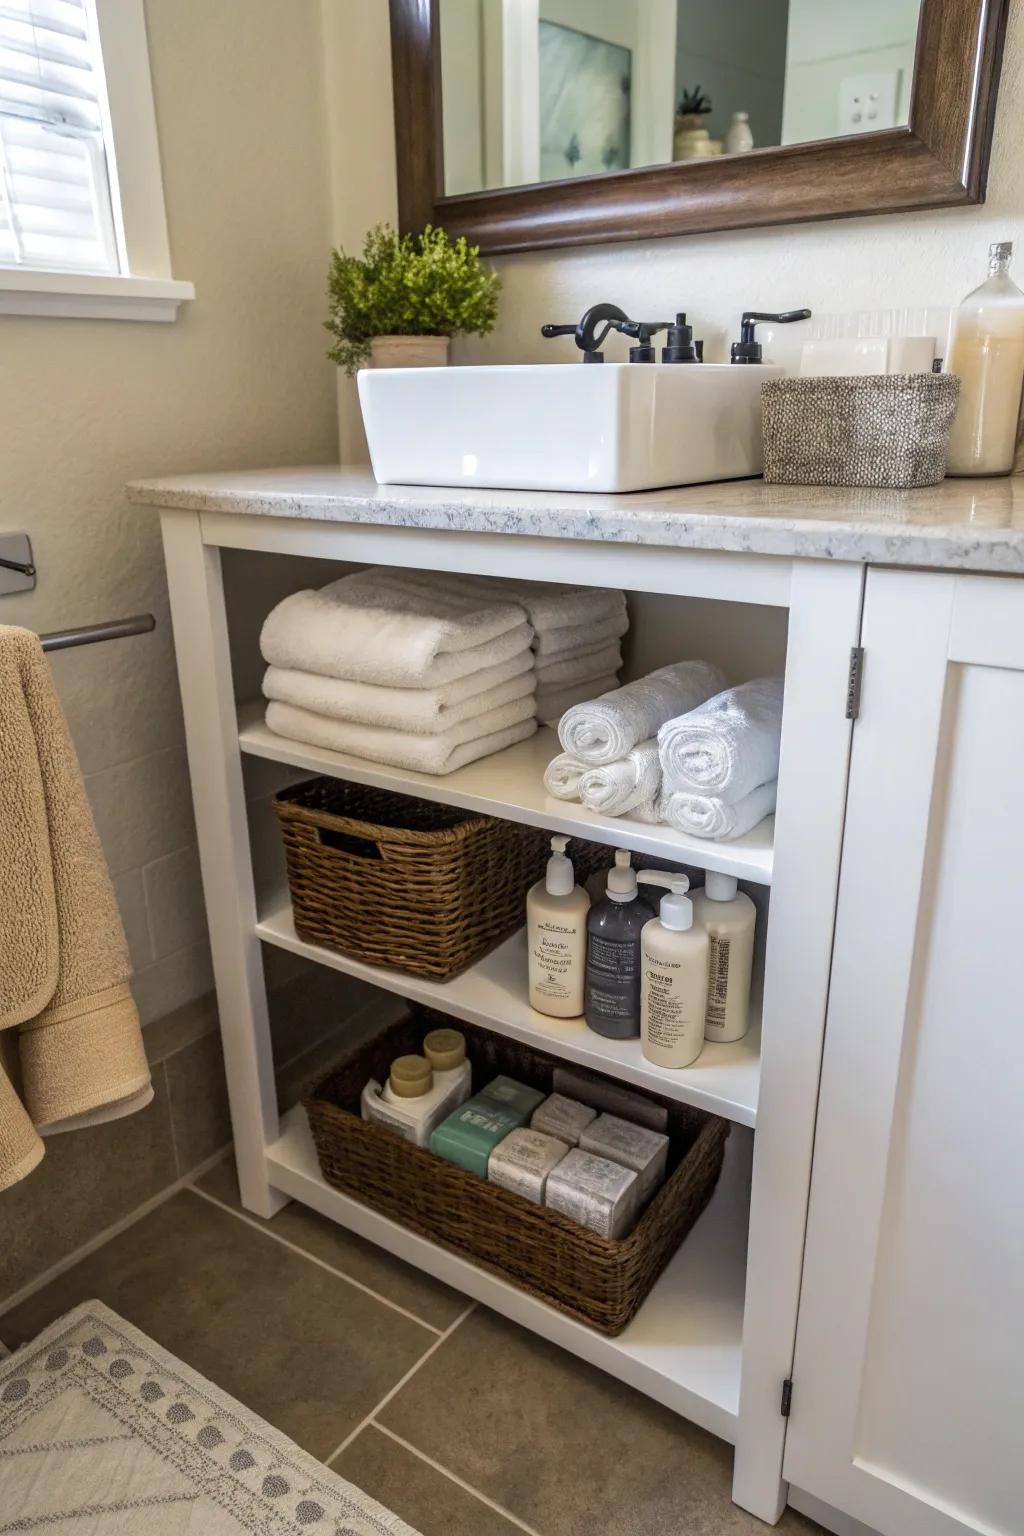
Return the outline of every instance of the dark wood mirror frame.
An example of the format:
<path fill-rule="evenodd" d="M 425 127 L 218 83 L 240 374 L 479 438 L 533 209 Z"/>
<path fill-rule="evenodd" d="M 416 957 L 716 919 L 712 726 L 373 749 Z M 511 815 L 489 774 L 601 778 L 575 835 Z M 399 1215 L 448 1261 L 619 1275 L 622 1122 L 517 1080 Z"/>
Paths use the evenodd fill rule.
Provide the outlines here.
<path fill-rule="evenodd" d="M 390 0 L 400 228 L 404 231 L 439 223 L 453 236 L 464 235 L 489 254 L 631 240 L 982 202 L 984 195 L 1009 0 L 922 0 L 909 126 L 880 132 L 554 182 L 449 197 L 444 195 L 438 0 Z"/>

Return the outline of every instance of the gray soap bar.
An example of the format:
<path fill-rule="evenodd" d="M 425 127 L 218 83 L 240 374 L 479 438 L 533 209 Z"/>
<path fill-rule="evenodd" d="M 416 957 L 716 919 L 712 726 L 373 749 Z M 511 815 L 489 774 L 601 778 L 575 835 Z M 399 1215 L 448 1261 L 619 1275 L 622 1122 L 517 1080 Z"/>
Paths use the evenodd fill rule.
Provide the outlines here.
<path fill-rule="evenodd" d="M 598 1116 L 594 1108 L 554 1092 L 534 1112 L 531 1122 L 532 1129 L 556 1137 L 570 1146 L 578 1145 L 582 1131 Z"/>
<path fill-rule="evenodd" d="M 619 1238 L 625 1236 L 634 1223 L 638 1208 L 638 1179 L 635 1171 L 576 1148 L 571 1150 L 548 1177 L 545 1198 L 547 1207 L 606 1237 Z"/>
<path fill-rule="evenodd" d="M 668 1136 L 610 1114 L 602 1114 L 583 1130 L 580 1140 L 581 1149 L 635 1170 L 639 1183 L 639 1199 L 642 1206 L 650 1199 L 665 1177 L 669 1143 Z"/>
<path fill-rule="evenodd" d="M 668 1123 L 668 1110 L 645 1096 L 579 1069 L 558 1066 L 553 1071 L 553 1091 L 593 1107 L 599 1111 L 606 1111 L 657 1131 L 666 1131 Z"/>
<path fill-rule="evenodd" d="M 565 1157 L 570 1150 L 567 1143 L 531 1129 L 521 1128 L 513 1131 L 491 1151 L 488 1166 L 488 1180 L 519 1195 L 535 1204 L 542 1204 L 549 1174 Z"/>

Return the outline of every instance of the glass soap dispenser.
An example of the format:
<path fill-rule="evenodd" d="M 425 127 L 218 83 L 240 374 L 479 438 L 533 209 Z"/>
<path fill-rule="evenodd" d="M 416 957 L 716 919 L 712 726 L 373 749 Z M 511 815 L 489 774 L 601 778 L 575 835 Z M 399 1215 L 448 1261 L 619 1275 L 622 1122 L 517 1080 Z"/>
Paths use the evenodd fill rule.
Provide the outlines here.
<path fill-rule="evenodd" d="M 1011 242 L 998 242 L 989 247 L 989 276 L 985 282 L 965 297 L 957 312 L 948 371 L 960 377 L 960 400 L 948 443 L 947 474 L 958 476 L 1006 475 L 1013 467 L 1024 370 L 1024 295 L 1008 275 L 1013 248 Z"/>

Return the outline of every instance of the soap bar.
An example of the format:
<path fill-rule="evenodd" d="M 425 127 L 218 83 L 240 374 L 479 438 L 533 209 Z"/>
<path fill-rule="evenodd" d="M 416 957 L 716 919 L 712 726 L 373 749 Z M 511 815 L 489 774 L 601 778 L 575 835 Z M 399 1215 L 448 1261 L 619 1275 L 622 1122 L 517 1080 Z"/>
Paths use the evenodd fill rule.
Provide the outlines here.
<path fill-rule="evenodd" d="M 632 1169 L 638 1176 L 638 1196 L 641 1207 L 649 1200 L 665 1178 L 669 1142 L 667 1136 L 607 1113 L 601 1115 L 583 1131 L 580 1140 L 581 1149 Z"/>
<path fill-rule="evenodd" d="M 548 1175 L 564 1158 L 570 1150 L 565 1142 L 531 1129 L 519 1128 L 511 1132 L 491 1153 L 488 1168 L 488 1180 L 519 1195 L 535 1204 L 542 1204 Z"/>
<path fill-rule="evenodd" d="M 638 1206 L 638 1179 L 635 1171 L 577 1148 L 571 1150 L 548 1176 L 544 1204 L 603 1236 L 616 1239 L 625 1236 L 635 1222 Z"/>
<path fill-rule="evenodd" d="M 506 1076 L 497 1076 L 481 1091 L 494 1102 L 517 1112 L 521 1117 L 519 1123 L 524 1124 L 528 1122 L 535 1109 L 543 1102 L 546 1096 L 544 1092 L 532 1088 Z"/>
<path fill-rule="evenodd" d="M 484 1092 L 473 1097 L 445 1119 L 432 1133 L 429 1144 L 432 1152 L 482 1177 L 487 1177 L 489 1159 L 494 1148 L 512 1131 L 522 1126 L 525 1115 L 492 1100 Z"/>
<path fill-rule="evenodd" d="M 558 1093 L 553 1093 L 535 1110 L 530 1123 L 533 1130 L 557 1138 L 570 1146 L 578 1146 L 582 1131 L 597 1117 L 597 1111 L 589 1106 Z"/>
<path fill-rule="evenodd" d="M 553 1073 L 553 1088 L 556 1093 L 562 1094 L 602 1111 L 606 1111 L 654 1130 L 664 1132 L 668 1127 L 668 1109 L 644 1096 L 582 1070 L 574 1068 L 556 1067 Z"/>

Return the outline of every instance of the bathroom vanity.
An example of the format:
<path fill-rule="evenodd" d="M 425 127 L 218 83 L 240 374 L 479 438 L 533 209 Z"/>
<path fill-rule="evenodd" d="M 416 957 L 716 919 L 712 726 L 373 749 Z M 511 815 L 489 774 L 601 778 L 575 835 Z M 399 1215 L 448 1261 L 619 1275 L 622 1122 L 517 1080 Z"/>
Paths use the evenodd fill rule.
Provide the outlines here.
<path fill-rule="evenodd" d="M 288 1197 L 303 1202 L 735 1443 L 735 1500 L 768 1522 L 790 1501 L 845 1536 L 959 1536 L 1019 1532 L 1024 1504 L 1019 1442 L 1024 1413 L 1024 1249 L 1019 1170 L 1024 1162 L 1024 945 L 1020 936 L 1024 858 L 1024 480 L 954 481 L 915 493 L 811 490 L 749 481 L 619 496 L 379 487 L 364 470 L 310 469 L 166 479 L 133 485 L 131 500 L 160 510 L 242 1196 L 247 1209 L 267 1217 Z M 720 662 L 733 680 L 785 667 L 785 705 L 777 816 L 735 842 L 709 843 L 546 797 L 541 771 L 556 748 L 550 732 L 439 779 L 288 742 L 268 731 L 250 694 L 258 612 L 230 636 L 222 570 L 238 550 L 278 556 L 283 592 L 328 579 L 308 560 L 384 564 L 626 588 L 633 613 L 633 669 L 688 653 Z M 726 1168 L 712 1202 L 625 1333 L 608 1340 L 332 1189 L 321 1177 L 302 1109 L 277 1114 L 261 955 L 273 945 L 550 1052 L 731 1119 Z M 252 773 L 326 773 L 737 875 L 768 915 L 758 1018 L 743 1041 L 707 1047 L 691 1068 L 672 1072 L 645 1061 L 638 1041 L 612 1041 L 527 1006 L 525 942 L 518 934 L 446 986 L 380 970 L 299 940 L 288 904 L 258 855 L 267 789 Z"/>

